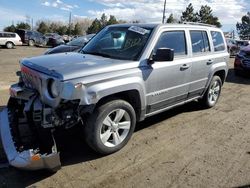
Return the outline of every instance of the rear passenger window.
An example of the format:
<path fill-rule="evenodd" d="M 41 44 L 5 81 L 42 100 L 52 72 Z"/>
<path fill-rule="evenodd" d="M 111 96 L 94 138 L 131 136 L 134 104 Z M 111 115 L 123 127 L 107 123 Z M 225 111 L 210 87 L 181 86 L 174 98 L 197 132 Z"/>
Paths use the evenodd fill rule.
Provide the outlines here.
<path fill-rule="evenodd" d="M 215 31 L 211 31 L 212 38 L 213 40 L 214 49 L 215 53 L 217 51 L 223 51 L 225 50 L 225 46 L 223 38 L 220 32 Z"/>
<path fill-rule="evenodd" d="M 156 45 L 155 50 L 155 51 L 159 48 L 169 48 L 174 50 L 175 57 L 177 55 L 185 55 L 187 54 L 186 45 L 185 32 L 183 31 L 168 31 L 163 33 L 162 33 Z"/>
<path fill-rule="evenodd" d="M 192 52 L 195 53 L 202 53 L 211 51 L 210 48 L 207 32 L 205 31 L 190 31 L 191 40 L 192 44 Z"/>
<path fill-rule="evenodd" d="M 2 33 L 2 36 L 1 37 L 7 38 L 11 38 L 15 37 L 15 34 L 9 33 Z"/>

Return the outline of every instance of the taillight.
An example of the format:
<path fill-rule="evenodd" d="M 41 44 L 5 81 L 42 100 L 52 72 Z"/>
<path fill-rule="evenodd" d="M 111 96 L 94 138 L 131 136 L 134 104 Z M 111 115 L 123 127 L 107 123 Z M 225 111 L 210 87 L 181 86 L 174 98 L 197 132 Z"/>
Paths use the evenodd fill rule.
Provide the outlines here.
<path fill-rule="evenodd" d="M 240 66 L 241 62 L 240 58 L 236 56 L 235 58 L 234 65 L 235 66 Z"/>

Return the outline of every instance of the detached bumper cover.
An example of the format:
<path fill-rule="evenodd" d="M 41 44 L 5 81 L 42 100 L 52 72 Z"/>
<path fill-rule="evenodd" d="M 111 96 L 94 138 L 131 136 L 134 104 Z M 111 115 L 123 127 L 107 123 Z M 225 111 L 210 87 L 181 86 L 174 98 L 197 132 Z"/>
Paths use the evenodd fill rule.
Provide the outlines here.
<path fill-rule="evenodd" d="M 0 114 L 0 130 L 2 143 L 10 165 L 18 168 L 30 170 L 46 169 L 55 170 L 59 169 L 61 166 L 59 154 L 57 151 L 54 151 L 50 154 L 41 154 L 37 153 L 32 149 L 27 150 L 20 152 L 17 151 L 13 141 L 10 129 L 9 121 L 8 116 L 8 111 L 6 107 Z"/>

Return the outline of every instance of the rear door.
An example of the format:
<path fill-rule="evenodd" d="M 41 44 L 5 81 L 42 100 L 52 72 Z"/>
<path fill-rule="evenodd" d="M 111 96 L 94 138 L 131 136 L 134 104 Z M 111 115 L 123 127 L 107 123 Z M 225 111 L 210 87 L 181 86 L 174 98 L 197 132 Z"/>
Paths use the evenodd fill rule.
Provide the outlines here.
<path fill-rule="evenodd" d="M 162 32 L 158 39 L 154 48 L 154 51 L 159 48 L 170 48 L 174 50 L 174 61 L 159 62 L 155 62 L 151 65 L 148 65 L 148 70 L 144 72 L 147 76 L 146 83 L 147 99 L 147 114 L 157 111 L 176 104 L 182 101 L 186 100 L 188 94 L 189 84 L 191 69 L 192 64 L 190 58 L 188 58 L 187 41 L 187 32 L 183 29 L 179 29 L 175 30 L 167 30 Z"/>
<path fill-rule="evenodd" d="M 215 59 L 213 54 L 211 50 L 211 45 L 209 41 L 209 38 L 208 31 L 204 30 L 189 30 L 191 44 L 192 54 L 192 62 L 193 62 L 192 66 L 192 70 L 190 80 L 190 86 L 189 91 L 188 98 L 192 98 L 198 96 L 200 96 L 204 90 L 208 81 L 210 70 L 213 63 Z"/>

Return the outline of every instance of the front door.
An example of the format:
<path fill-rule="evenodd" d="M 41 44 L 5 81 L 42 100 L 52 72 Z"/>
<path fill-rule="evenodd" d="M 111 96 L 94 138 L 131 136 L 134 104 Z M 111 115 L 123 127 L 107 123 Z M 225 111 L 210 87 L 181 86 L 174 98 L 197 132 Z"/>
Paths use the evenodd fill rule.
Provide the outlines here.
<path fill-rule="evenodd" d="M 174 60 L 166 62 L 155 62 L 151 65 L 148 65 L 146 72 L 147 72 L 146 86 L 147 98 L 146 96 L 147 104 L 147 108 L 146 113 L 148 114 L 160 110 L 178 103 L 187 99 L 192 63 L 190 58 L 188 58 L 187 48 L 186 33 L 184 30 L 175 30 L 173 31 L 166 31 L 161 34 L 155 46 L 154 51 L 159 48 L 169 48 L 174 50 Z"/>

